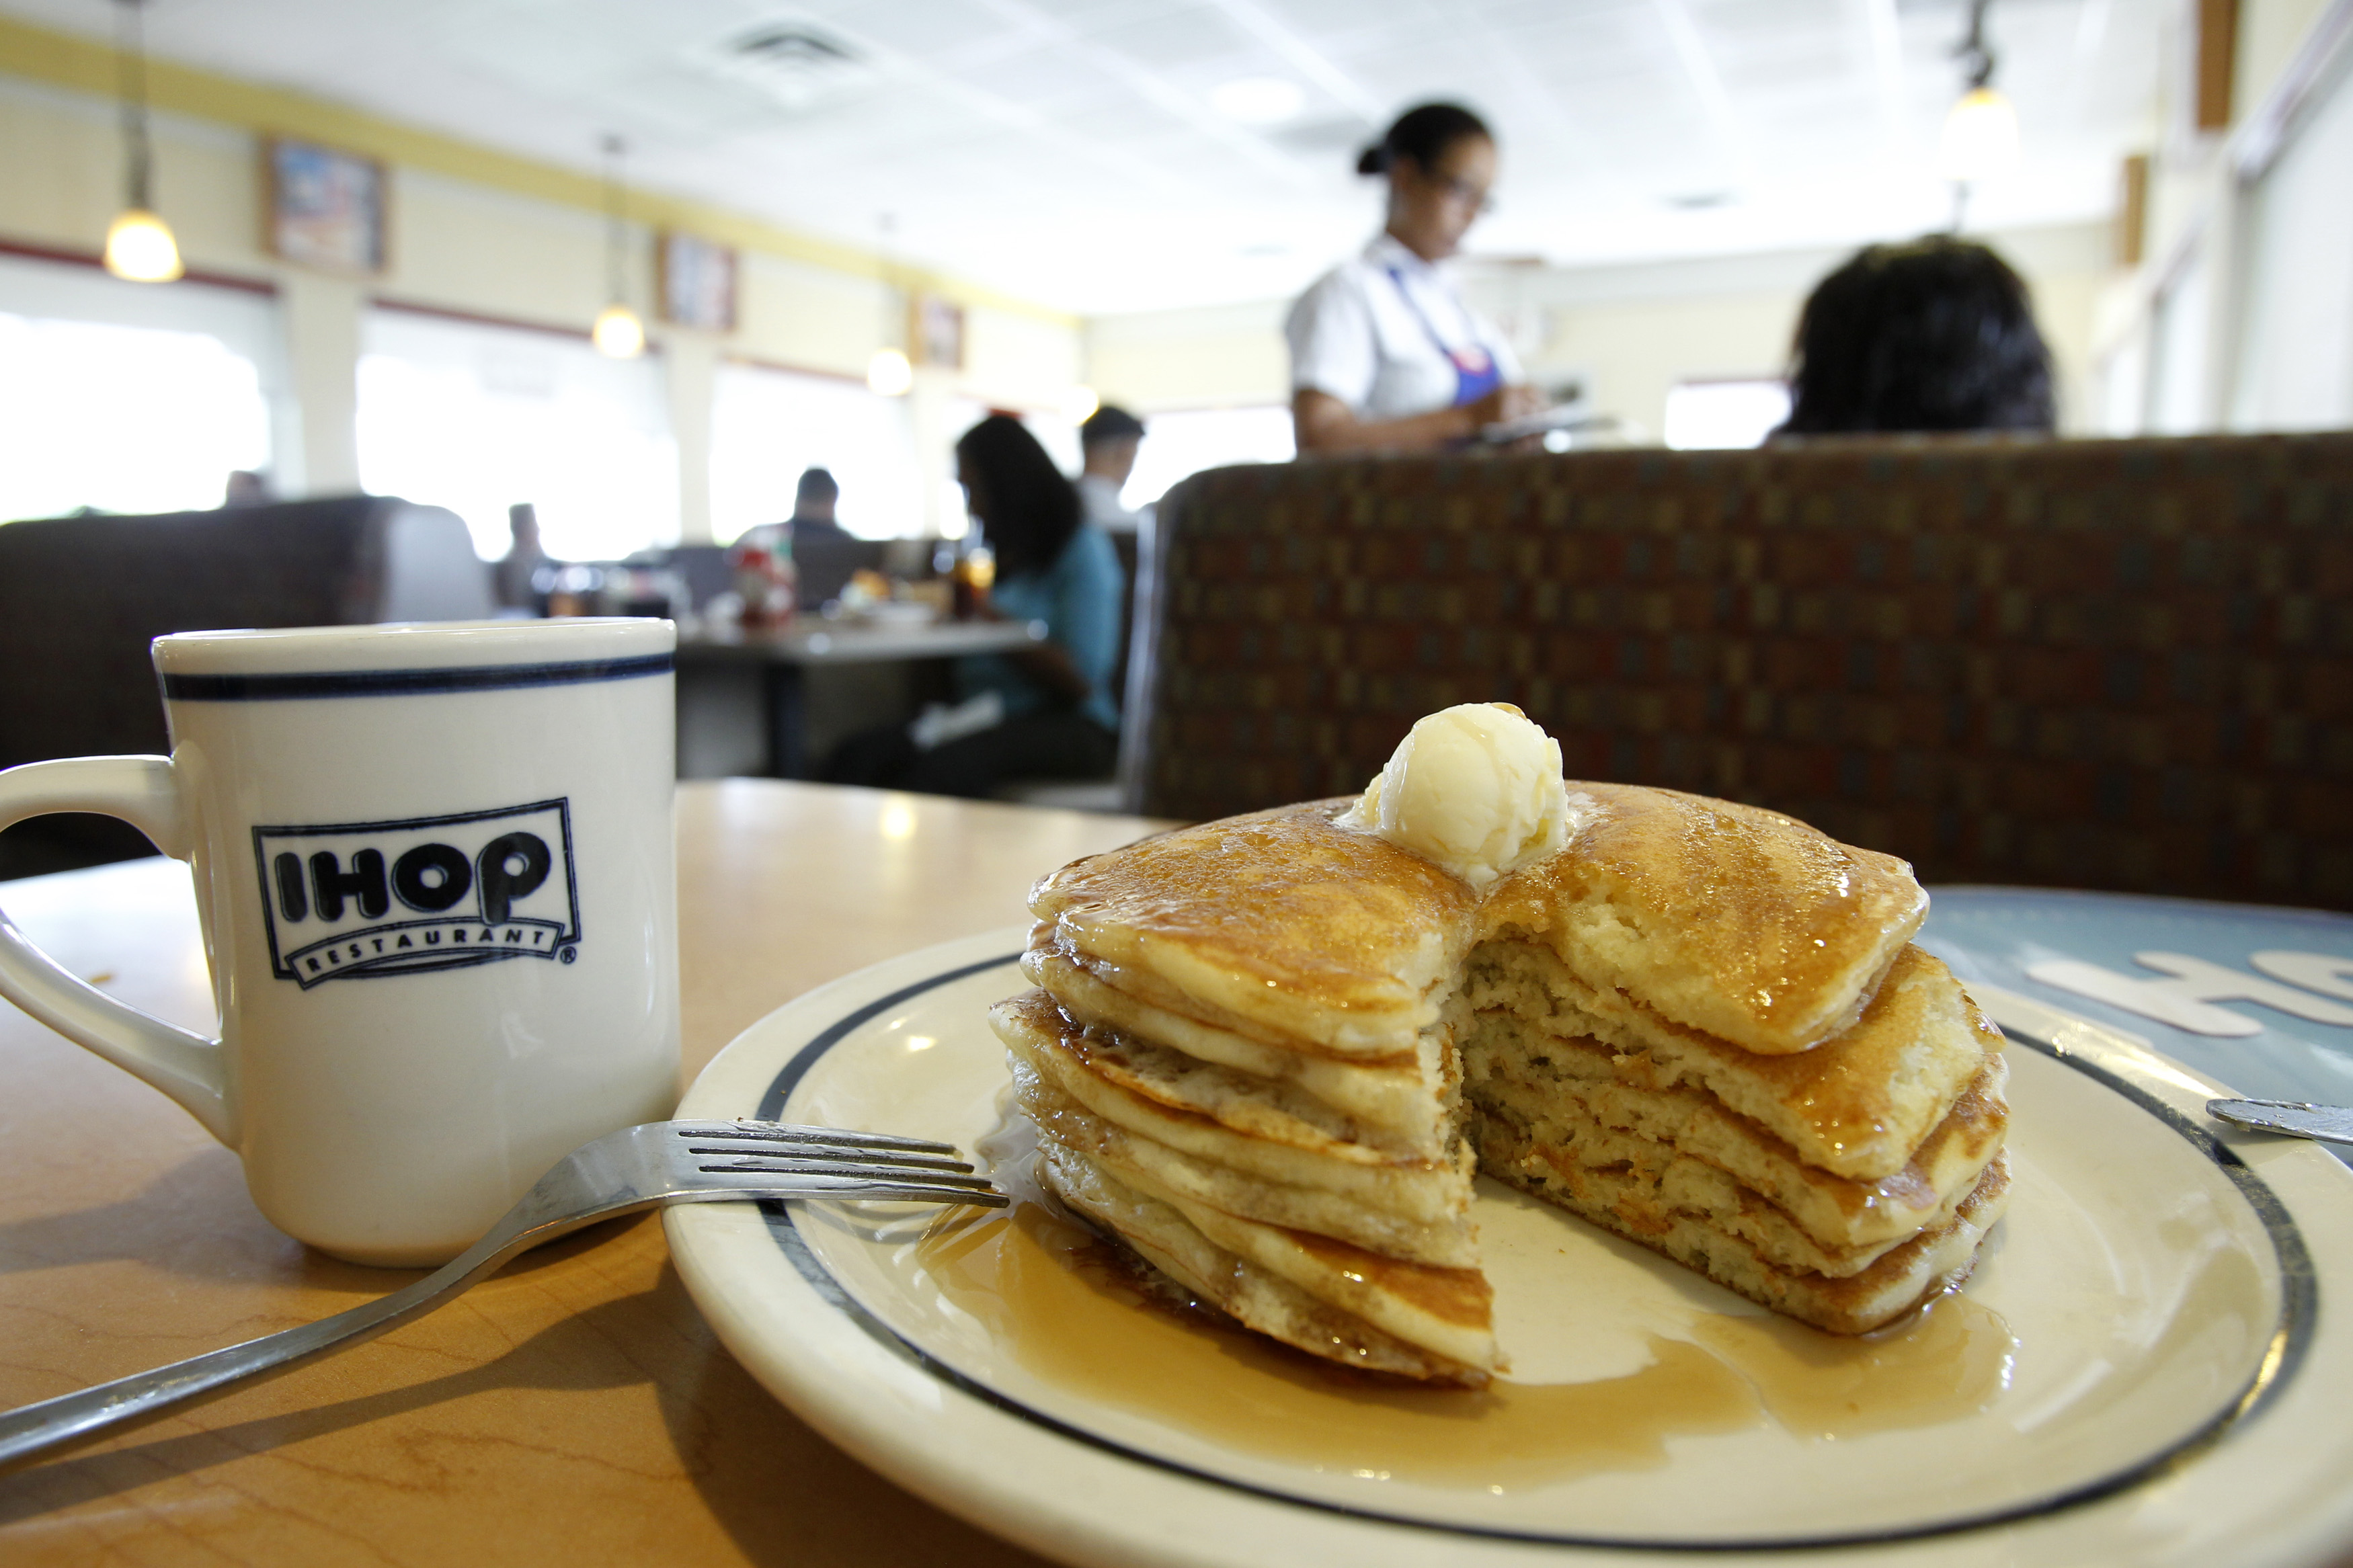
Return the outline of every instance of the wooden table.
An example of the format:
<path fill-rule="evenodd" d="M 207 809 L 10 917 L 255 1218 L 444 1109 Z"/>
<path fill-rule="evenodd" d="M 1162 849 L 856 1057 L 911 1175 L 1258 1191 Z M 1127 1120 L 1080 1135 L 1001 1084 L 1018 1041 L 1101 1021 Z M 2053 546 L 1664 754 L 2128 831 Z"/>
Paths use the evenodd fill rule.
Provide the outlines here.
<path fill-rule="evenodd" d="M 681 777 L 702 778 L 762 772 L 781 778 L 809 778 L 832 745 L 857 729 L 914 716 L 916 693 L 910 675 L 923 663 L 1031 647 L 1040 638 L 1039 624 L 982 620 L 892 626 L 803 616 L 780 630 L 749 632 L 726 625 L 683 634 L 678 647 Z"/>
<path fill-rule="evenodd" d="M 718 1346 L 670 1265 L 658 1217 L 600 1226 L 532 1255 L 435 1315 L 334 1358 L 0 1479 L 0 1561 L 7 1563 L 589 1564 L 1000 1565 L 1038 1562 L 909 1496 L 840 1454 L 779 1406 Z M 237 1160 L 163 1097 L 0 1003 L 0 1406 L 51 1396 L 338 1311 L 417 1276 L 346 1265 L 310 1253 L 267 1225 L 247 1198 Z M 1041 871 L 1148 832 L 1147 821 L 741 779 L 681 786 L 679 827 L 686 1077 L 739 1031 L 811 985 L 914 948 L 1023 919 L 1022 892 Z M 214 1022 L 185 868 L 152 859 L 0 885 L 0 906 L 64 964 L 135 1005 L 207 1031 Z"/>

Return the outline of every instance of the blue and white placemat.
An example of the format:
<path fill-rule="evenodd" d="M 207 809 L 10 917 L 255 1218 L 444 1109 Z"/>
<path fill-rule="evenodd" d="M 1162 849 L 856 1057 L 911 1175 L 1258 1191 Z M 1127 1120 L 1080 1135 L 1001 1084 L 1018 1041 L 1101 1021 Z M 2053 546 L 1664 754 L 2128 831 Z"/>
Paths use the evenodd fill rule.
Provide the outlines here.
<path fill-rule="evenodd" d="M 2246 1097 L 2353 1103 L 2353 917 L 2325 912 L 2101 893 L 1953 886 L 1931 889 L 1933 907 L 1917 942 L 1945 960 L 1964 982 L 1984 981 L 2149 1040 L 2158 1050 L 2215 1078 Z"/>

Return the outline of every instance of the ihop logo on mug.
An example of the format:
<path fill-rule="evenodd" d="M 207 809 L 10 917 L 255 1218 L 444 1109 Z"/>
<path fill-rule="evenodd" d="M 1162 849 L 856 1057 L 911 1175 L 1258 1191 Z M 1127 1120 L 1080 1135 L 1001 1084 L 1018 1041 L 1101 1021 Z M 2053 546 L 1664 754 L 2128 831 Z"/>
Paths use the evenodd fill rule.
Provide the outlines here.
<path fill-rule="evenodd" d="M 379 823 L 254 827 L 273 975 L 310 987 L 332 978 L 388 976 L 528 957 L 572 963 L 581 933 L 566 799 L 501 809 Z"/>

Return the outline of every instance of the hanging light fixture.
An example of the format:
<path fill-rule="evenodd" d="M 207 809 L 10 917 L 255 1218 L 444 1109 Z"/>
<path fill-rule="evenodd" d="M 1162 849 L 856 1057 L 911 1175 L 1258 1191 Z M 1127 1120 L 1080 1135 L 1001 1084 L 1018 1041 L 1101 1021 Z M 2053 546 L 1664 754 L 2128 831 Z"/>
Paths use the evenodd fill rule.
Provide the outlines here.
<path fill-rule="evenodd" d="M 2019 162 L 2020 142 L 2016 112 L 2009 99 L 1991 84 L 1997 62 L 1985 39 L 1984 25 L 1990 0 L 1970 0 L 1968 32 L 1954 53 L 1964 62 L 1966 88 L 1947 116 L 1940 143 L 1940 164 L 1945 176 L 1956 185 L 1956 229 L 1959 226 L 1970 185 L 2009 173 Z"/>
<path fill-rule="evenodd" d="M 152 163 L 143 38 L 143 0 L 117 0 L 119 92 L 126 157 L 126 205 L 109 226 L 103 260 L 108 272 L 129 280 L 147 282 L 172 281 L 184 276 L 184 265 L 172 230 L 152 209 Z"/>
<path fill-rule="evenodd" d="M 867 370 L 866 380 L 871 391 L 884 396 L 900 396 L 911 390 L 913 379 L 912 364 L 905 353 L 897 348 L 884 347 L 876 350 L 871 357 Z"/>
<path fill-rule="evenodd" d="M 605 191 L 608 303 L 598 315 L 592 329 L 592 340 L 598 352 L 607 357 L 625 360 L 639 356 L 645 349 L 646 336 L 642 321 L 626 302 L 625 274 L 626 239 L 620 166 L 625 149 L 620 137 L 607 134 L 602 144 L 606 155 Z"/>

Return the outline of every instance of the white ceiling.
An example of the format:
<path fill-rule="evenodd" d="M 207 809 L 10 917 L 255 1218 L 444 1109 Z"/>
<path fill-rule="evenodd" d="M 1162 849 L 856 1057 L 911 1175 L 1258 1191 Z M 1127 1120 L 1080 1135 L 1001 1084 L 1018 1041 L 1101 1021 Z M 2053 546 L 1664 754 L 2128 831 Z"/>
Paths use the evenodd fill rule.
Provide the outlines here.
<path fill-rule="evenodd" d="M 1431 96 L 1460 98 L 1495 123 L 1504 153 L 1499 211 L 1472 234 L 1473 250 L 1575 264 L 1856 242 L 1940 226 L 1952 199 L 1934 171 L 1937 129 L 1959 82 L 1951 51 L 1965 25 L 1962 0 L 811 0 L 793 7 L 726 0 L 152 0 L 148 37 L 158 56 L 310 93 L 549 161 L 593 170 L 602 132 L 628 138 L 629 179 L 860 245 L 897 255 L 1083 314 L 1275 297 L 1293 292 L 1375 226 L 1377 194 L 1351 172 L 1356 151 L 1398 107 Z M 1989 29 L 2022 127 L 2023 165 L 1973 198 L 1972 227 L 2080 221 L 2110 210 L 2119 158 L 2152 134 L 2162 0 L 1995 0 Z M 778 21 L 804 23 L 850 49 L 859 64 L 815 85 L 758 77 L 732 58 L 735 41 Z M 1290 122 L 1253 129 L 1211 106 L 1220 85 L 1266 76 L 1297 84 L 1303 107 Z M 100 37 L 111 26 L 109 0 L 0 0 L 0 11 Z"/>

